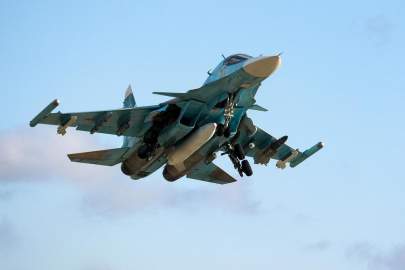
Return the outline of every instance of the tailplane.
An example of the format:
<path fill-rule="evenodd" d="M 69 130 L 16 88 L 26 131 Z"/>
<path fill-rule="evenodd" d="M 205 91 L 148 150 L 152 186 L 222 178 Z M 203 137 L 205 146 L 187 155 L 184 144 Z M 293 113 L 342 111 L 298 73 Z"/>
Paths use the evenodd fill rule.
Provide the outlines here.
<path fill-rule="evenodd" d="M 68 154 L 69 159 L 73 162 L 87 163 L 108 166 L 112 166 L 117 164 L 123 161 L 125 153 L 130 149 L 126 147 L 121 147 L 123 148 L 119 148 L 87 152 Z"/>

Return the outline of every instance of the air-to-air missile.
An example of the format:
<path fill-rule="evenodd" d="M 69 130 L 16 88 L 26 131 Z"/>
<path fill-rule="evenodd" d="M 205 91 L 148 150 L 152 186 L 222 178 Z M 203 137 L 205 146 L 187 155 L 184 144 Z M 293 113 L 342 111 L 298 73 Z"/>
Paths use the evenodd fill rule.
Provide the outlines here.
<path fill-rule="evenodd" d="M 42 120 L 48 115 L 59 105 L 59 101 L 56 99 L 55 99 L 48 105 L 39 113 L 37 114 L 35 118 L 30 121 L 30 126 L 33 127 L 34 127 Z"/>
<path fill-rule="evenodd" d="M 320 142 L 310 148 L 306 150 L 305 151 L 290 162 L 290 167 L 295 167 L 308 158 L 317 152 L 324 147 L 324 143 Z"/>

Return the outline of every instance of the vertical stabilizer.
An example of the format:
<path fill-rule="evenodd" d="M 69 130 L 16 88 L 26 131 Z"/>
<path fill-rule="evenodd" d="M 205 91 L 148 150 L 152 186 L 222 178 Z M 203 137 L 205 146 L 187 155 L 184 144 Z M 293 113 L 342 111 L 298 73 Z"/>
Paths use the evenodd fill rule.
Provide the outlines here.
<path fill-rule="evenodd" d="M 132 108 L 136 107 L 136 102 L 133 93 L 131 85 L 128 85 L 128 87 L 125 92 L 123 104 L 123 108 Z M 129 147 L 133 145 L 137 142 L 138 139 L 134 137 L 130 137 L 124 136 L 123 141 L 123 147 Z"/>
<path fill-rule="evenodd" d="M 136 107 L 136 102 L 133 94 L 131 85 L 130 84 L 125 92 L 124 100 L 123 105 L 124 108 L 132 108 Z"/>

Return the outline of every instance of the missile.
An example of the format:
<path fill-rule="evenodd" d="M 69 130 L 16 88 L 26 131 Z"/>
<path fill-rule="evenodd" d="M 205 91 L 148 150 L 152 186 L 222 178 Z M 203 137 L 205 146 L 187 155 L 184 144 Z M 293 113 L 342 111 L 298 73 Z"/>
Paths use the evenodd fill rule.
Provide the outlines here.
<path fill-rule="evenodd" d="M 270 145 L 264 152 L 264 154 L 265 156 L 269 156 L 271 158 L 283 144 L 287 141 L 288 137 L 289 136 L 284 136 L 271 143 Z"/>
<path fill-rule="evenodd" d="M 70 126 L 74 125 L 77 120 L 77 116 L 71 116 L 65 123 L 59 126 L 58 126 L 57 130 L 57 134 L 59 134 L 63 136 L 66 134 L 66 129 Z"/>
<path fill-rule="evenodd" d="M 282 160 L 280 160 L 276 163 L 276 167 L 281 169 L 285 169 L 286 167 L 286 163 L 287 163 L 294 159 L 299 155 L 299 151 L 297 150 L 293 150 L 287 157 Z"/>
<path fill-rule="evenodd" d="M 321 141 L 310 148 L 306 150 L 301 154 L 296 157 L 297 158 L 292 159 L 290 163 L 290 167 L 295 167 L 308 158 L 317 152 L 324 147 L 324 145 Z"/>
<path fill-rule="evenodd" d="M 95 124 L 91 130 L 90 129 L 90 134 L 93 134 L 98 131 L 100 127 L 112 117 L 112 113 L 111 112 L 107 112 L 101 115 L 96 119 Z"/>
<path fill-rule="evenodd" d="M 129 128 L 130 128 L 129 122 L 126 122 L 120 125 L 119 126 L 116 132 L 117 135 L 120 136 Z"/>
<path fill-rule="evenodd" d="M 278 148 L 286 142 L 288 138 L 288 136 L 284 136 L 278 139 L 270 145 L 270 148 L 274 150 L 278 150 Z"/>
<path fill-rule="evenodd" d="M 31 127 L 35 127 L 39 122 L 45 118 L 59 105 L 59 102 L 56 98 L 39 113 L 30 121 L 30 125 Z"/>
<path fill-rule="evenodd" d="M 284 136 L 280 138 L 271 143 L 267 148 L 260 152 L 257 152 L 257 153 L 254 158 L 256 164 L 263 164 L 267 165 L 272 157 L 276 154 L 278 149 L 287 141 L 288 137 L 289 136 Z"/>

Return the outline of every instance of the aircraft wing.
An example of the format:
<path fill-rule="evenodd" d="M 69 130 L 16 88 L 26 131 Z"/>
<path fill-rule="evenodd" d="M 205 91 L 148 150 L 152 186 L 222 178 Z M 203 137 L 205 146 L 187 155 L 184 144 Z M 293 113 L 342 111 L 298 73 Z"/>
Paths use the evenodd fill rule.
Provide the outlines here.
<path fill-rule="evenodd" d="M 214 183 L 219 184 L 226 184 L 231 183 L 237 181 L 234 178 L 217 166 L 213 163 L 212 162 L 207 164 L 203 162 L 193 168 L 187 175 L 188 178 Z"/>
<path fill-rule="evenodd" d="M 59 112 L 55 113 L 50 112 L 59 104 L 57 100 L 55 100 L 46 107 L 29 123 L 33 127 L 38 124 L 58 125 L 58 133 L 64 135 L 67 127 L 76 127 L 77 130 L 86 131 L 93 133 L 100 133 L 120 135 L 131 136 L 136 137 L 143 127 L 145 117 L 152 111 L 158 108 L 158 106 L 139 107 L 133 108 L 128 108 L 112 110 L 71 113 L 63 113 Z"/>
<path fill-rule="evenodd" d="M 283 170 L 288 162 L 290 167 L 295 167 L 318 151 L 323 148 L 323 143 L 319 142 L 310 148 L 302 152 L 289 146 L 285 143 L 288 137 L 285 136 L 278 139 L 259 128 L 254 127 L 253 130 L 250 119 L 241 122 L 240 128 L 240 132 L 237 143 L 239 143 L 244 147 L 246 156 L 253 157 L 255 164 L 263 164 L 267 165 L 271 158 L 279 161 L 275 165 Z"/>

